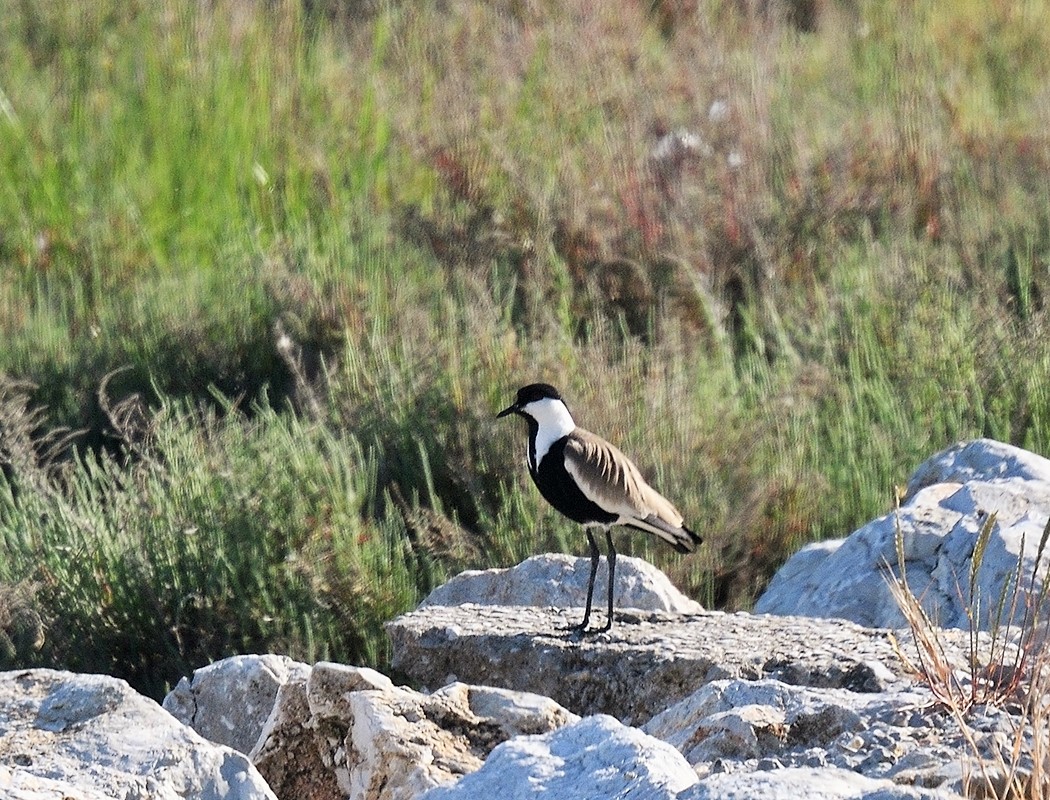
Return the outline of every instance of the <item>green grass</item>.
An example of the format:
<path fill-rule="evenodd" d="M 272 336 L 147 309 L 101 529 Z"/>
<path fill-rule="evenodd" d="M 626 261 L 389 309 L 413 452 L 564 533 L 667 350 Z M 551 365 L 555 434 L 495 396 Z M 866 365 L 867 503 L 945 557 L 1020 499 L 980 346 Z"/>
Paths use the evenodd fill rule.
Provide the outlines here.
<path fill-rule="evenodd" d="M 580 533 L 544 506 L 521 469 L 524 430 L 491 418 L 521 384 L 543 378 L 561 387 L 581 423 L 619 442 L 704 533 L 709 545 L 687 559 L 625 536 L 624 549 L 654 559 L 702 603 L 747 608 L 774 570 L 803 542 L 847 533 L 892 506 L 893 491 L 925 457 L 958 439 L 988 435 L 1050 455 L 1050 354 L 1045 303 L 1050 289 L 1049 19 L 1040 5 L 819 3 L 816 32 L 798 31 L 786 15 L 744 13 L 738 4 L 611 3 L 309 4 L 45 4 L 0 0 L 0 373 L 9 380 L 2 416 L 5 498 L 0 508 L 0 653 L 8 664 L 45 663 L 121 674 L 153 694 L 205 661 L 252 648 L 383 665 L 387 656 L 382 624 L 458 569 L 510 564 L 546 548 L 582 552 Z M 660 129 L 699 132 L 711 148 L 666 184 L 655 180 L 648 157 Z M 708 116 L 713 101 L 726 103 L 725 117 Z"/>

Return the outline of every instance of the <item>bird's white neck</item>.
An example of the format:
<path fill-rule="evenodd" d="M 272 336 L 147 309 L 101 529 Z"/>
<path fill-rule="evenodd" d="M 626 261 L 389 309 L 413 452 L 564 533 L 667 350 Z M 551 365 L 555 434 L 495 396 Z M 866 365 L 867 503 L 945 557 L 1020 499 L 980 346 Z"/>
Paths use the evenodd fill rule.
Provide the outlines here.
<path fill-rule="evenodd" d="M 537 422 L 534 457 L 535 461 L 529 465 L 535 470 L 549 450 L 553 443 L 572 432 L 576 426 L 567 407 L 560 399 L 545 398 L 532 402 L 525 406 L 523 410 Z"/>

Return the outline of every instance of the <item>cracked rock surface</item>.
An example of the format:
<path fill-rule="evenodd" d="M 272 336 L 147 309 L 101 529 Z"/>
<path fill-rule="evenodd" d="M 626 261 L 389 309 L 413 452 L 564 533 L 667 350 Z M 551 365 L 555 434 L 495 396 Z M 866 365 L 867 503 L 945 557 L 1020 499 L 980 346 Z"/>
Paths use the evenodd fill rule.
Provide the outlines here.
<path fill-rule="evenodd" d="M 876 691 L 899 679 L 899 664 L 886 632 L 862 628 L 850 622 L 709 612 L 686 615 L 619 610 L 616 624 L 609 633 L 583 636 L 563 630 L 579 617 L 579 609 L 464 605 L 455 607 L 429 606 L 402 616 L 387 625 L 394 651 L 393 666 L 423 686 L 438 687 L 455 680 L 506 687 L 548 696 L 580 715 L 607 713 L 631 724 L 642 722 L 713 680 L 774 678 L 794 684 Z"/>
<path fill-rule="evenodd" d="M 840 620 L 737 614 L 668 615 L 633 611 L 621 613 L 611 633 L 583 637 L 560 629 L 578 610 L 460 606 L 452 608 L 429 606 L 393 621 L 388 627 L 395 645 L 395 662 L 420 683 L 438 685 L 452 676 L 545 694 L 588 719 L 608 713 L 673 747 L 693 770 L 695 784 L 675 795 L 647 785 L 639 796 L 691 798 L 713 797 L 958 798 L 979 771 L 974 752 L 951 715 L 937 710 L 929 690 L 904 675 L 888 631 L 868 629 Z M 539 742 L 511 746 L 513 757 L 496 748 L 489 762 L 459 790 L 434 791 L 427 799 L 481 796 L 515 773 L 525 798 L 545 796 L 537 786 L 565 798 L 589 796 L 542 777 L 551 772 L 585 770 L 595 743 L 568 733 L 571 725 Z M 1016 722 L 1002 709 L 981 709 L 974 718 L 977 751 L 988 760 L 1001 752 Z M 960 631 L 944 631 L 946 655 L 961 659 L 966 636 Z M 904 652 L 914 647 L 908 634 L 895 632 Z M 651 750 L 648 755 L 621 755 L 630 765 L 650 757 Z"/>
<path fill-rule="evenodd" d="M 716 681 L 653 718 L 641 728 L 647 733 L 675 745 L 702 778 L 727 773 L 749 773 L 791 769 L 831 768 L 899 784 L 962 793 L 966 779 L 963 764 L 975 754 L 948 712 L 935 708 L 929 691 L 917 685 L 903 685 L 879 694 L 860 694 L 848 690 L 791 686 L 775 681 Z M 975 742 L 986 756 L 993 759 L 995 746 L 1001 745 L 996 732 L 1012 729 L 1014 722 L 1005 711 L 988 708 L 973 716 Z"/>

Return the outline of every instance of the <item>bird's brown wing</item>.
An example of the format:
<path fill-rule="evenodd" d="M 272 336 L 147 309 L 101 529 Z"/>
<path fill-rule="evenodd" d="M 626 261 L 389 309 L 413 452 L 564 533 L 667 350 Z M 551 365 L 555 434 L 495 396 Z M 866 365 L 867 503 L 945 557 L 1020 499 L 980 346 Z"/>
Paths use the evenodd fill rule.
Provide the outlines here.
<path fill-rule="evenodd" d="M 631 521 L 644 523 L 661 528 L 680 529 L 684 518 L 673 505 L 646 482 L 638 469 L 622 451 L 604 439 L 584 429 L 577 428 L 569 435 L 564 452 L 565 468 L 588 497 L 606 511 Z"/>

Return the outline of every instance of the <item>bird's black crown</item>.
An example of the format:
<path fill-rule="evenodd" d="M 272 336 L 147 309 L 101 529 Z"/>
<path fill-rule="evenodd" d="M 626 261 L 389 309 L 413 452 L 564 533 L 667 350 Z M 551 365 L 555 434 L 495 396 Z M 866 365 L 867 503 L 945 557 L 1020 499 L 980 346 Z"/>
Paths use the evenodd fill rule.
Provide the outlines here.
<path fill-rule="evenodd" d="M 553 386 L 545 383 L 534 383 L 519 389 L 515 402 L 497 415 L 497 419 L 513 413 L 525 416 L 523 408 L 530 403 L 538 400 L 547 399 L 562 400 L 561 396 Z"/>
<path fill-rule="evenodd" d="M 562 400 L 561 396 L 557 390 L 549 384 L 543 383 L 533 383 L 518 390 L 516 401 L 516 405 L 522 407 L 532 402 L 543 399 L 549 399 Z"/>

